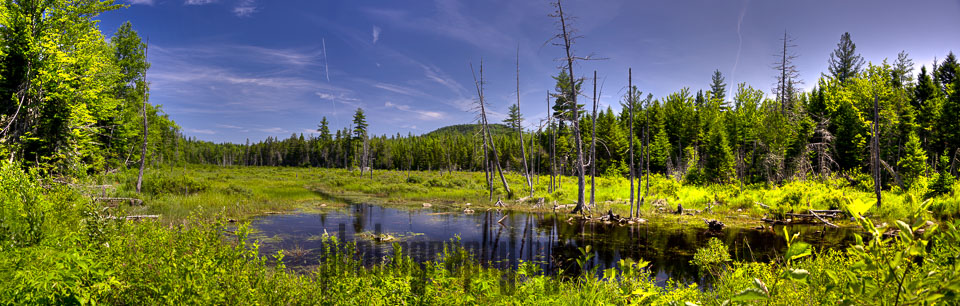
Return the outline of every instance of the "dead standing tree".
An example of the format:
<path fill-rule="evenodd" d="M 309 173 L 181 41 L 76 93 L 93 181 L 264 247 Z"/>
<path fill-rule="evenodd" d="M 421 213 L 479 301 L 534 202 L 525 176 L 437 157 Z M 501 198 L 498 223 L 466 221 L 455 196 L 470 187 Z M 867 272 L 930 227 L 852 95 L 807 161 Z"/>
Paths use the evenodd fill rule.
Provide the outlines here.
<path fill-rule="evenodd" d="M 629 149 L 630 167 L 629 171 L 630 189 L 630 197 L 629 201 L 630 205 L 630 218 L 634 215 L 635 175 L 634 140 L 634 131 L 633 127 L 634 123 L 634 107 L 635 103 L 634 98 L 634 88 L 632 85 L 632 68 L 628 68 L 628 97 L 627 106 L 629 110 L 629 117 L 628 121 L 629 129 Z"/>
<path fill-rule="evenodd" d="M 597 72 L 595 69 L 593 79 L 593 103 L 591 123 L 591 142 L 590 161 L 591 181 L 590 204 L 591 207 L 595 207 L 595 194 L 596 158 L 596 137 L 597 103 Z"/>
<path fill-rule="evenodd" d="M 520 114 L 520 81 L 519 75 L 520 71 L 519 64 L 519 47 L 518 45 L 517 54 L 517 60 L 516 65 L 517 71 L 516 78 L 517 100 L 517 113 L 518 113 L 516 125 L 518 134 L 519 137 L 524 170 L 523 173 L 526 179 L 529 189 L 529 195 L 532 199 L 533 195 L 533 184 L 528 165 L 526 152 L 525 149 L 523 132 L 522 125 L 522 117 L 518 114 Z"/>
<path fill-rule="evenodd" d="M 148 123 L 146 106 L 147 104 L 147 91 L 146 70 L 146 66 L 143 72 L 143 87 L 142 106 L 141 110 L 143 118 L 143 141 L 141 149 L 140 163 L 138 176 L 136 184 L 136 188 L 137 194 L 141 192 L 145 162 L 146 151 L 148 142 Z M 149 40 L 147 38 L 147 42 L 144 46 L 144 61 L 147 62 L 147 55 Z"/>
<path fill-rule="evenodd" d="M 480 118 L 485 141 L 489 144 L 493 157 L 493 162 L 499 175 L 502 184 L 509 198 L 512 194 L 512 193 L 504 176 L 499 161 L 497 149 L 488 128 L 488 123 L 485 111 L 485 99 L 483 93 L 483 65 L 481 60 L 480 67 L 480 77 L 478 81 L 474 72 L 473 74 L 473 67 L 471 63 L 471 73 L 474 75 L 475 83 L 478 95 L 478 102 L 480 113 Z"/>
<path fill-rule="evenodd" d="M 777 81 L 775 87 L 777 98 L 781 103 L 780 107 L 783 114 L 787 114 L 787 110 L 791 109 L 793 100 L 794 92 L 798 87 L 796 85 L 801 84 L 798 71 L 793 62 L 798 56 L 789 50 L 797 46 L 793 43 L 794 39 L 788 35 L 785 30 L 784 36 L 781 40 L 783 45 L 780 54 L 777 54 L 778 58 L 773 68 L 780 72 L 777 77 Z"/>
<path fill-rule="evenodd" d="M 574 170 L 578 178 L 578 195 L 576 207 L 571 213 L 582 213 L 584 208 L 585 174 L 585 169 L 587 165 L 584 161 L 583 151 L 579 123 L 579 108 L 577 102 L 578 93 L 576 84 L 577 80 L 573 66 L 575 60 L 580 58 L 575 58 L 572 49 L 572 45 L 577 37 L 574 34 L 575 30 L 568 27 L 570 17 L 564 16 L 561 1 L 557 0 L 554 4 L 556 11 L 550 16 L 558 19 L 560 33 L 553 37 L 553 39 L 561 39 L 563 43 L 555 43 L 555 45 L 562 46 L 565 52 L 565 64 L 569 77 L 570 86 L 569 93 L 568 102 L 571 107 L 569 120 L 572 122 L 576 153 L 576 158 L 574 162 Z"/>

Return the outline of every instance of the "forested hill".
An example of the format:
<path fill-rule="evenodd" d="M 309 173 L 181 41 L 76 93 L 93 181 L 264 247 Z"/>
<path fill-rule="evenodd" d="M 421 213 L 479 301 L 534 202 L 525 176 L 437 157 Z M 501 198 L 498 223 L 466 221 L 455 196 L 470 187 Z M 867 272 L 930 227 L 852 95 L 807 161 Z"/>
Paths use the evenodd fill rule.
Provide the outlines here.
<path fill-rule="evenodd" d="M 481 124 L 459 124 L 457 125 L 453 125 L 442 127 L 428 133 L 424 134 L 424 136 L 433 136 L 455 134 L 476 134 L 480 133 Z M 510 133 L 515 131 L 505 124 L 490 124 L 489 127 L 492 134 L 497 135 L 501 135 Z"/>

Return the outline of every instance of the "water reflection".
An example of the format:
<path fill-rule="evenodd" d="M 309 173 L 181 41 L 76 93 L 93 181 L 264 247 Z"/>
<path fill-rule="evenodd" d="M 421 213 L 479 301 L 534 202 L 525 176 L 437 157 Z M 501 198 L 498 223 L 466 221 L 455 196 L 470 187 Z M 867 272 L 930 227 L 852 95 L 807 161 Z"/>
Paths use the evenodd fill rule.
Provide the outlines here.
<path fill-rule="evenodd" d="M 782 227 L 762 230 L 728 228 L 719 233 L 707 231 L 703 222 L 680 223 L 676 221 L 654 220 L 646 224 L 626 226 L 568 221 L 569 216 L 549 213 L 530 213 L 483 211 L 468 215 L 461 212 L 430 209 L 402 210 L 367 204 L 354 204 L 341 209 L 312 213 L 264 216 L 255 220 L 252 226 L 260 231 L 258 237 L 264 242 L 260 249 L 263 255 L 275 253 L 279 249 L 287 249 L 285 261 L 288 266 L 308 268 L 319 260 L 321 243 L 319 237 L 325 233 L 336 236 L 342 241 L 355 241 L 365 263 L 374 265 L 393 252 L 392 242 L 378 242 L 369 235 L 392 234 L 404 251 L 418 261 L 436 260 L 445 243 L 456 237 L 483 264 L 500 268 L 515 268 L 520 260 L 537 262 L 544 271 L 578 273 L 575 261 L 580 255 L 579 248 L 591 244 L 593 255 L 592 264 L 601 270 L 615 266 L 619 259 L 649 260 L 658 282 L 662 284 L 669 278 L 683 282 L 703 282 L 695 267 L 689 263 L 697 249 L 704 246 L 710 237 L 717 237 L 730 247 L 731 255 L 735 260 L 754 261 L 768 261 L 781 254 L 785 246 Z M 810 226 L 793 226 L 790 233 L 799 231 L 803 240 L 821 248 L 838 248 L 852 241 L 850 230 Z"/>

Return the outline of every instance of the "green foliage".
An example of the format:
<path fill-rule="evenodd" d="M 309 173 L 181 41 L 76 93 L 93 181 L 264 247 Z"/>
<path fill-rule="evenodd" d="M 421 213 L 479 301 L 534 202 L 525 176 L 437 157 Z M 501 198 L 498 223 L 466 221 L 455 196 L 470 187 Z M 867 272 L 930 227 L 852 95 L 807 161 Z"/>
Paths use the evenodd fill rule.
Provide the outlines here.
<path fill-rule="evenodd" d="M 0 215 L 0 251 L 7 249 L 33 245 L 37 243 L 43 238 L 44 232 L 45 219 L 53 208 L 39 184 L 37 171 L 24 172 L 18 164 L 5 162 L 0 162 Z"/>
<path fill-rule="evenodd" d="M 735 174 L 734 167 L 734 161 L 732 153 L 726 137 L 726 131 L 722 121 L 719 120 L 711 125 L 707 138 L 705 140 L 705 162 L 703 170 L 703 179 L 708 182 L 715 183 L 727 183 L 734 179 Z"/>
<path fill-rule="evenodd" d="M 899 161 L 898 165 L 900 168 L 900 175 L 907 186 L 912 186 L 918 177 L 925 171 L 927 156 L 925 151 L 921 148 L 919 138 L 913 133 L 911 133 L 905 146 L 905 150 L 904 157 Z"/>
<path fill-rule="evenodd" d="M 186 195 L 193 194 L 207 190 L 209 187 L 209 183 L 181 173 L 159 172 L 148 172 L 145 176 L 142 185 L 142 192 L 151 195 L 158 195 L 173 194 Z M 135 184 L 135 176 L 131 175 L 126 183 L 131 190 Z M 231 192 L 236 192 L 243 193 L 243 191 L 235 186 L 231 186 Z"/>
<path fill-rule="evenodd" d="M 706 247 L 698 249 L 690 263 L 698 267 L 701 271 L 705 272 L 714 277 L 720 277 L 720 276 L 726 264 L 732 260 L 729 254 L 728 248 L 722 241 L 715 237 L 711 237 L 708 241 Z"/>
<path fill-rule="evenodd" d="M 946 194 L 952 192 L 953 184 L 954 186 L 955 179 L 952 175 L 946 172 L 942 172 L 937 174 L 936 175 L 936 179 L 929 186 L 929 192 L 925 196 L 926 198 L 930 198 Z"/>

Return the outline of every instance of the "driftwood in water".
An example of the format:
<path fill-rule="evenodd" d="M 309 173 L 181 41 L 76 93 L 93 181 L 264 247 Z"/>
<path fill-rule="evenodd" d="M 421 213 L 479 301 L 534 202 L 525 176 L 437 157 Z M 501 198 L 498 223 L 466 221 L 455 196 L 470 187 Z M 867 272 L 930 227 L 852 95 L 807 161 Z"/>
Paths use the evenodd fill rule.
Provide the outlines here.
<path fill-rule="evenodd" d="M 535 205 L 533 205 L 533 208 L 543 208 L 545 203 L 545 199 L 541 197 L 541 198 L 538 199 Z"/>
<path fill-rule="evenodd" d="M 124 219 L 130 221 L 137 221 L 150 219 L 152 220 L 157 219 L 161 216 L 159 215 L 130 215 L 132 216 L 116 217 L 106 217 L 109 219 Z"/>
<path fill-rule="evenodd" d="M 721 231 L 725 225 L 725 224 L 718 220 L 712 219 L 708 220 L 704 219 L 704 221 L 710 231 Z"/>
<path fill-rule="evenodd" d="M 143 205 L 143 201 L 139 199 L 135 198 L 129 198 L 107 197 L 95 197 L 92 201 L 99 202 L 107 202 L 112 204 L 115 203 L 128 202 L 132 205 Z"/>
<path fill-rule="evenodd" d="M 818 215 L 818 214 L 811 210 L 811 215 L 825 224 L 833 228 L 838 228 L 838 226 L 834 224 L 827 221 Z"/>

